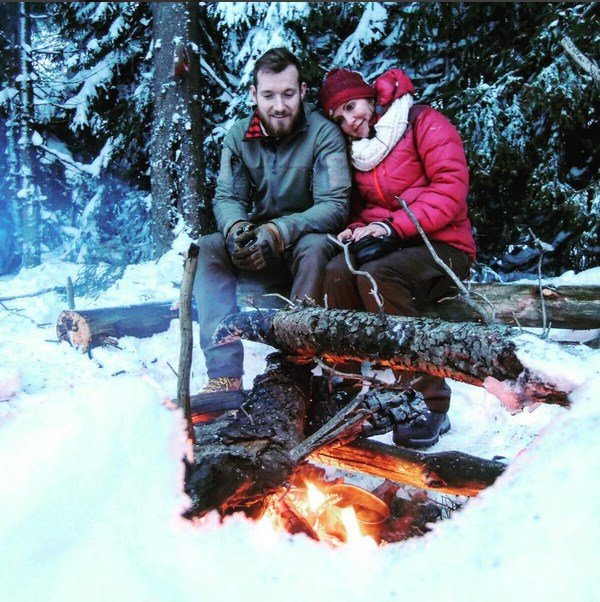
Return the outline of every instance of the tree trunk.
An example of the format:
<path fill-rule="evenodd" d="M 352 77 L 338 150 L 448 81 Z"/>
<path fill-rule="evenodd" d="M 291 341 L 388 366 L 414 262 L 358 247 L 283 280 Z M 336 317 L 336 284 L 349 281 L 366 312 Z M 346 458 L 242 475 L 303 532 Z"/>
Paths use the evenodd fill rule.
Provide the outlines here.
<path fill-rule="evenodd" d="M 34 178 L 34 163 L 32 141 L 32 130 L 31 125 L 34 121 L 33 92 L 31 76 L 32 72 L 31 53 L 31 28 L 30 3 L 20 2 L 19 27 L 20 61 L 21 68 L 19 85 L 20 91 L 20 124 L 19 155 L 20 190 L 18 195 L 22 200 L 21 208 L 23 241 L 22 254 L 24 267 L 30 267 L 39 265 L 41 257 L 40 224 L 40 198 Z"/>
<path fill-rule="evenodd" d="M 170 2 L 166 3 L 153 3 L 154 35 L 154 94 L 155 102 L 152 129 L 151 154 L 151 181 L 153 202 L 152 219 L 156 257 L 169 248 L 173 238 L 172 230 L 181 215 L 185 221 L 193 238 L 199 234 L 199 207 L 205 212 L 204 197 L 204 176 L 203 141 L 200 96 L 198 9 L 197 3 L 188 2 L 184 3 Z"/>
<path fill-rule="evenodd" d="M 303 361 L 307 361 L 314 357 L 322 357 L 333 362 L 350 360 L 371 362 L 378 366 L 401 370 L 424 372 L 484 387 L 498 397 L 508 408 L 516 410 L 532 403 L 543 402 L 567 404 L 567 395 L 576 387 L 568 378 L 558 378 L 551 383 L 552 364 L 545 368 L 543 358 L 534 366 L 525 367 L 520 358 L 528 356 L 530 348 L 536 356 L 553 354 L 570 363 L 582 361 L 557 344 L 500 324 L 484 325 L 463 322 L 454 324 L 426 318 L 411 318 L 345 310 L 327 310 L 315 307 L 294 310 L 245 312 L 230 316 L 223 322 L 215 334 L 215 341 L 223 343 L 240 338 L 263 342 Z"/>

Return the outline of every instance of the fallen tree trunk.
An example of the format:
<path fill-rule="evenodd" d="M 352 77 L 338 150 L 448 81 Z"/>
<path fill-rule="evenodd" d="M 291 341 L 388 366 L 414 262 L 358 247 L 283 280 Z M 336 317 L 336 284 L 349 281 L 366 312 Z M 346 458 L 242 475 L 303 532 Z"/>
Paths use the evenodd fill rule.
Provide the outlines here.
<path fill-rule="evenodd" d="M 568 350 L 557 344 L 503 325 L 482 325 L 474 323 L 451 323 L 423 318 L 411 318 L 345 310 L 329 310 L 313 307 L 292 310 L 244 312 L 227 317 L 215 334 L 215 342 L 224 343 L 240 338 L 266 343 L 301 361 L 321 357 L 333 362 L 351 360 L 371 362 L 378 366 L 401 370 L 424 372 L 484 387 L 495 395 L 510 409 L 522 409 L 523 405 L 540 402 L 567 404 L 567 395 L 575 389 L 582 377 L 581 365 L 591 350 L 584 348 Z M 558 357 L 564 366 L 578 367 L 573 373 L 555 374 Z M 527 365 L 527 357 L 533 357 L 534 361 Z M 543 357 L 551 357 L 545 367 Z"/>
<path fill-rule="evenodd" d="M 101 345 L 110 339 L 117 339 L 124 336 L 130 336 L 143 338 L 168 330 L 172 320 L 179 317 L 179 309 L 173 309 L 173 302 L 162 302 L 110 308 L 102 308 L 86 310 L 66 310 L 60 313 L 57 320 L 56 329 L 58 339 L 68 341 L 72 346 L 85 353 L 94 347 Z"/>
<path fill-rule="evenodd" d="M 59 340 L 66 340 L 84 353 L 107 340 L 127 336 L 146 337 L 167 330 L 171 320 L 180 317 L 170 302 L 154 302 L 121 307 L 71 311 L 63 311 L 58 318 L 56 328 Z M 543 287 L 548 322 L 554 328 L 581 330 L 591 330 L 600 328 L 600 287 L 595 286 L 582 287 L 564 286 L 555 288 Z M 473 293 L 484 296 L 495 308 L 497 322 L 526 327 L 542 327 L 541 303 L 539 297 L 539 287 L 527 284 L 476 284 L 471 286 Z M 285 304 L 281 298 L 264 296 L 264 292 L 285 294 L 289 291 L 279 283 L 253 285 L 244 281 L 238 291 L 238 303 L 240 307 L 256 304 L 261 307 L 280 309 Z M 480 316 L 458 298 L 446 299 L 423 309 L 422 317 L 439 318 L 450 322 L 469 321 L 480 322 Z"/>
<path fill-rule="evenodd" d="M 322 464 L 345 470 L 355 471 L 385 478 L 392 481 L 454 495 L 475 496 L 482 490 L 493 484 L 505 469 L 505 465 L 497 461 L 484 459 L 455 451 L 429 454 L 393 446 L 367 439 L 357 439 L 346 445 L 335 445 L 323 448 L 311 454 L 310 460 Z"/>

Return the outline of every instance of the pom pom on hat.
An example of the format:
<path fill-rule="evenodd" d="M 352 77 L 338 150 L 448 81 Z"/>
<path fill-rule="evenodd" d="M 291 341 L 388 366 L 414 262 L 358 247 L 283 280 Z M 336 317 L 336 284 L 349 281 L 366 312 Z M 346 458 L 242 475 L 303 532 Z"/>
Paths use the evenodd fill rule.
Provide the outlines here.
<path fill-rule="evenodd" d="M 376 98 L 376 93 L 374 87 L 366 83 L 360 73 L 346 69 L 336 68 L 328 72 L 320 89 L 318 103 L 327 115 L 331 116 L 336 109 L 341 105 L 351 100 L 363 98 Z"/>

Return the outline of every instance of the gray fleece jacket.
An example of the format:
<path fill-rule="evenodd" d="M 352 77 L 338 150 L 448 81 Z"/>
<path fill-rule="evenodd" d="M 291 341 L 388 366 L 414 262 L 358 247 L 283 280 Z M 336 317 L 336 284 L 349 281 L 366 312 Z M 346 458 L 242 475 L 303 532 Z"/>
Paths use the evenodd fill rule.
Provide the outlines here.
<path fill-rule="evenodd" d="M 304 104 L 304 111 L 290 136 L 280 141 L 269 138 L 245 138 L 253 116 L 235 122 L 225 137 L 213 208 L 218 227 L 225 236 L 236 221 L 247 220 L 257 224 L 269 221 L 277 226 L 282 236 L 285 247 L 292 245 L 302 236 L 309 233 L 339 233 L 347 223 L 351 182 L 350 168 L 344 136 L 339 128 L 311 106 Z"/>

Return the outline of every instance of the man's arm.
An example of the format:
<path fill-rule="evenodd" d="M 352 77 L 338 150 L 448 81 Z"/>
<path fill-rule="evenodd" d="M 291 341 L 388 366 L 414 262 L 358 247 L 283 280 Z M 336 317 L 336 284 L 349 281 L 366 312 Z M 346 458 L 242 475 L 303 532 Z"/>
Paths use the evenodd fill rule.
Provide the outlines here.
<path fill-rule="evenodd" d="M 239 153 L 235 145 L 235 126 L 229 130 L 225 137 L 221 154 L 220 167 L 213 203 L 213 211 L 218 229 L 226 236 L 230 229 L 235 223 L 248 220 L 248 213 L 250 209 L 250 198 L 251 182 L 247 171 L 240 159 Z"/>
<path fill-rule="evenodd" d="M 282 237 L 285 248 L 294 243 L 302 236 L 309 233 L 328 233 L 337 234 L 346 225 L 349 212 L 349 201 L 351 185 L 351 177 L 345 139 L 336 124 L 327 122 L 322 124 L 316 140 L 316 149 L 313 170 L 312 193 L 314 204 L 304 211 L 270 220 L 277 227 Z"/>

